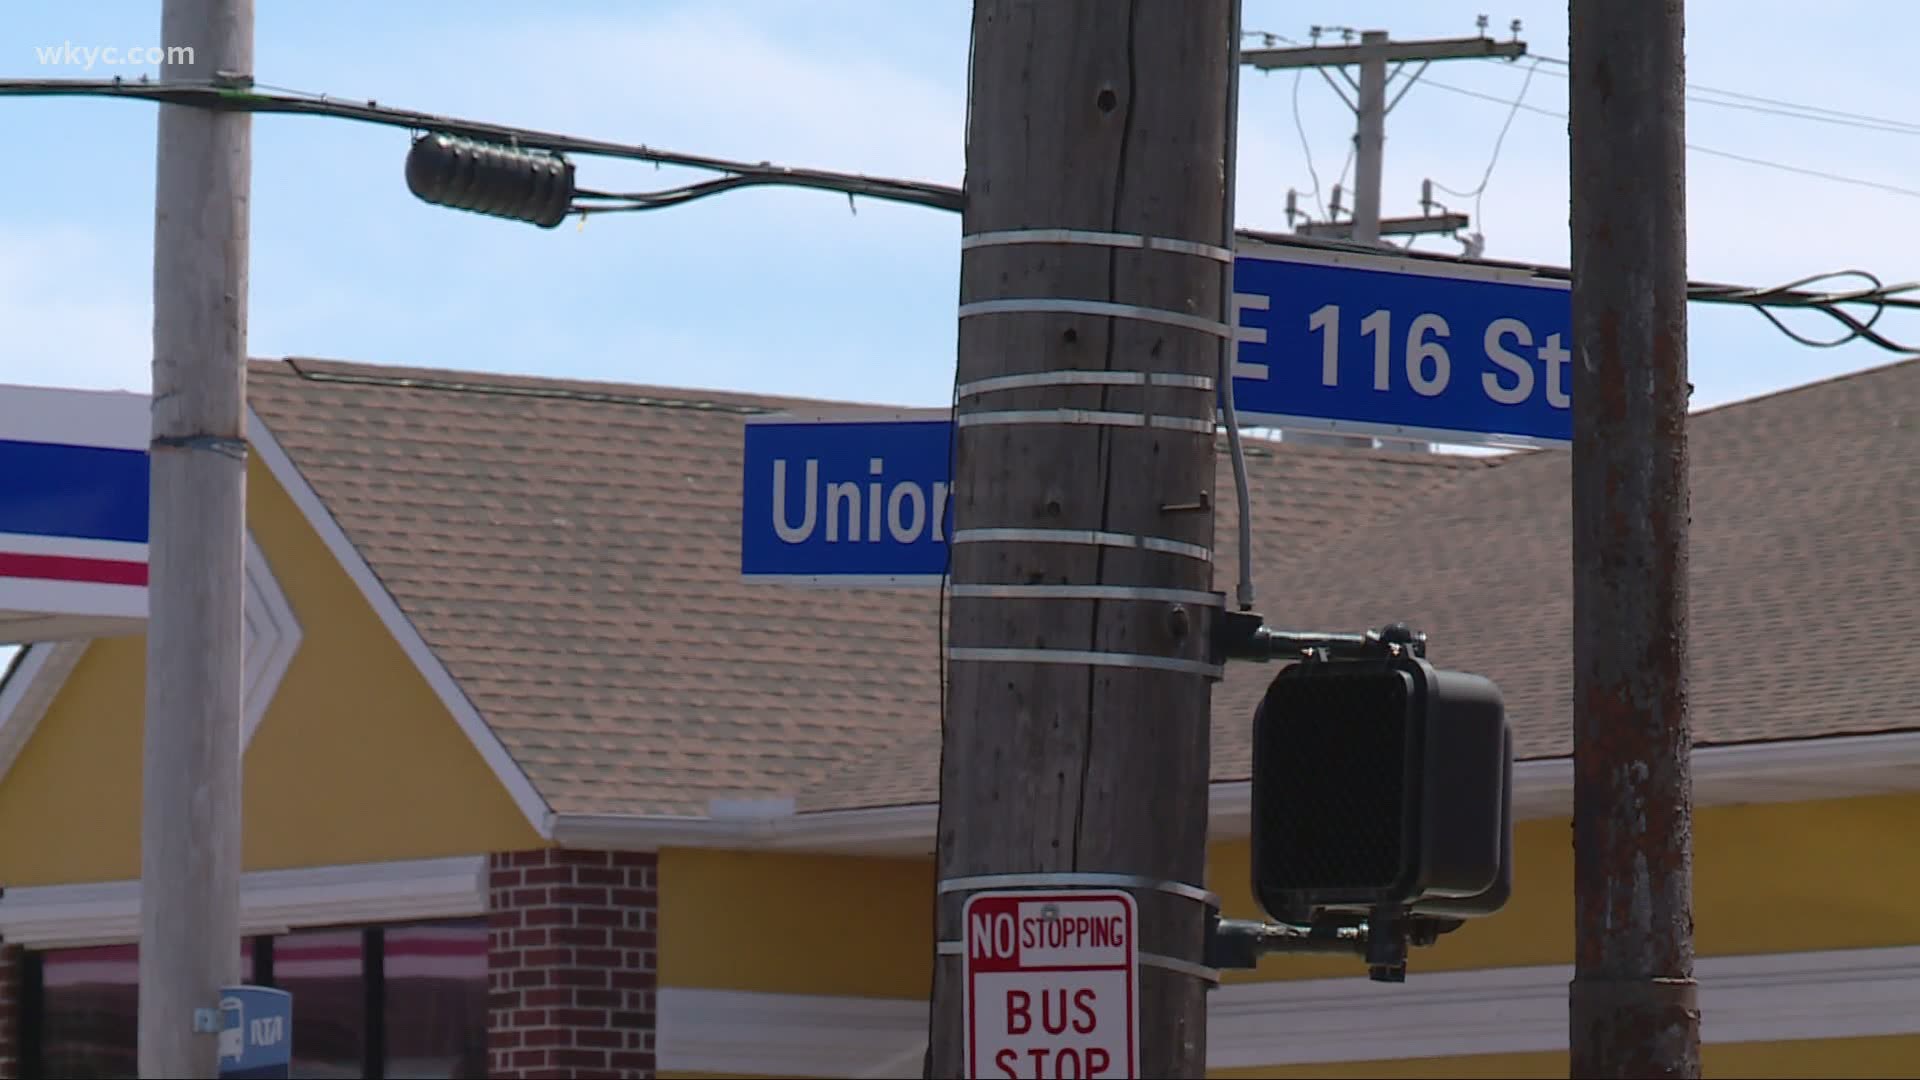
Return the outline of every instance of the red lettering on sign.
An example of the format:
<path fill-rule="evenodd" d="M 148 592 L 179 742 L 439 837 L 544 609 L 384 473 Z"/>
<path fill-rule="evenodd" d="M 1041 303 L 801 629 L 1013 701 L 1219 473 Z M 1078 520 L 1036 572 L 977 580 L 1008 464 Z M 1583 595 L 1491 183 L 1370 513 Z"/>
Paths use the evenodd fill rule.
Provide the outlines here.
<path fill-rule="evenodd" d="M 1096 998 L 1096 992 L 1090 988 L 1080 988 L 1075 993 L 1073 999 L 1075 1007 L 1081 1014 L 1081 1018 L 1075 1020 L 1073 1026 L 1076 1032 L 1082 1034 L 1091 1034 L 1097 1026 L 1097 1018 L 1092 1006 Z"/>
<path fill-rule="evenodd" d="M 1093 1047 L 1082 1049 L 1071 1047 L 1062 1048 L 1034 1047 L 1024 1051 L 1033 1071 L 1024 1075 L 1035 1080 L 1092 1080 L 1109 1074 L 1112 1069 L 1112 1056 L 1105 1048 Z M 1008 1047 L 997 1052 L 994 1063 L 1008 1079 L 1024 1080 L 1017 1067 L 1021 1064 L 1021 1053 Z"/>
<path fill-rule="evenodd" d="M 1020 946 L 1025 949 L 1048 948 L 1121 948 L 1126 945 L 1125 918 L 1121 916 L 1076 916 L 1052 919 L 1033 917 L 1022 919 L 1019 929 Z M 980 937 L 984 924 L 980 916 L 975 916 L 975 935 Z"/>
<path fill-rule="evenodd" d="M 1021 990 L 1009 990 L 1006 997 L 1007 1017 L 1007 1029 L 1009 1034 L 1020 1035 L 1028 1033 L 1031 1029 L 1031 1002 L 1028 994 Z"/>

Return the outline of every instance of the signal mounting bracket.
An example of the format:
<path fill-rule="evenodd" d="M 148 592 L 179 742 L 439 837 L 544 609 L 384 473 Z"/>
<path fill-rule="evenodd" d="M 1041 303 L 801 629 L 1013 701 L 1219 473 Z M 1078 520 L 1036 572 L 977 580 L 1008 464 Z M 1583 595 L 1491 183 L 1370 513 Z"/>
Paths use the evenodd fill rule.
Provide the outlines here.
<path fill-rule="evenodd" d="M 1213 663 L 1222 664 L 1229 660 L 1268 662 L 1275 660 L 1340 659 L 1363 659 L 1384 658 L 1406 653 L 1425 658 L 1428 636 L 1400 621 L 1359 633 L 1281 630 L 1271 627 L 1260 613 L 1216 609 L 1216 631 L 1213 637 Z"/>

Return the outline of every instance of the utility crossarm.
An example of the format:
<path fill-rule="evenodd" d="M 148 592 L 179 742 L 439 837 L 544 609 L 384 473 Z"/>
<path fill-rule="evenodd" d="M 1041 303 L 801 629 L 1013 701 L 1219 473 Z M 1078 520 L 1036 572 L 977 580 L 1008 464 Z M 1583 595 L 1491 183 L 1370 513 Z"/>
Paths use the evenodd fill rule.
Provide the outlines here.
<path fill-rule="evenodd" d="M 1242 50 L 1242 63 L 1263 70 L 1341 66 L 1375 60 L 1391 63 L 1408 61 L 1496 57 L 1512 59 L 1525 55 L 1526 45 L 1518 41 L 1499 41 L 1482 36 L 1405 42 L 1389 42 Z"/>
<path fill-rule="evenodd" d="M 1379 235 L 1418 235 L 1456 232 L 1469 226 L 1469 218 L 1465 214 L 1449 212 L 1445 214 L 1381 219 L 1377 225 Z M 1352 237 L 1354 227 L 1351 221 L 1341 222 L 1304 222 L 1296 228 L 1296 234 L 1318 238 L 1344 239 Z"/>

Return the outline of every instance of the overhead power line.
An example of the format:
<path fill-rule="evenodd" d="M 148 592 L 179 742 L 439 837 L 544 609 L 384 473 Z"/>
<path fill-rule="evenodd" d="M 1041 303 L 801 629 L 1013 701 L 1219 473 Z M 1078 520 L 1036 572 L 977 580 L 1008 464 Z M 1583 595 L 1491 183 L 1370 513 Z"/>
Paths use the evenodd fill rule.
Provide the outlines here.
<path fill-rule="evenodd" d="M 642 161 L 730 174 L 724 182 L 715 181 L 647 194 L 593 196 L 609 200 L 606 204 L 577 207 L 583 211 L 643 210 L 682 203 L 739 187 L 773 185 L 814 189 L 951 210 L 961 208 L 960 192 L 946 185 L 739 161 L 672 151 L 640 144 L 624 144 L 507 125 L 459 119 L 386 106 L 264 86 L 112 80 L 0 79 L 0 96 L 99 96 L 260 113 L 323 116 L 410 130 L 460 136 L 513 147 Z"/>
<path fill-rule="evenodd" d="M 659 208 L 750 185 L 782 185 L 886 199 L 957 212 L 965 206 L 965 192 L 949 185 L 738 161 L 450 117 L 295 92 L 263 91 L 250 87 L 112 80 L 0 80 L 0 96 L 107 96 L 171 104 L 266 113 L 328 116 L 427 133 L 459 136 L 516 148 L 646 161 L 728 174 L 714 180 L 659 192 L 626 194 L 576 191 L 578 197 L 609 202 L 610 206 L 578 206 L 579 211 Z M 1891 340 L 1876 328 L 1887 310 L 1920 311 L 1920 283 L 1886 284 L 1868 271 L 1841 270 L 1767 288 L 1696 281 L 1688 286 L 1688 298 L 1696 302 L 1734 304 L 1757 309 L 1793 340 L 1813 347 L 1832 347 L 1860 339 L 1897 354 L 1920 354 L 1920 347 Z M 1840 323 L 1845 333 L 1832 340 L 1813 340 L 1787 328 L 1772 312 L 1787 309 L 1814 310 Z M 1346 241 L 1242 230 L 1236 236 L 1277 245 L 1380 253 L 1378 248 Z M 1401 257 L 1515 269 L 1548 279 L 1567 280 L 1567 268 L 1407 251 Z M 1565 118 L 1564 114 L 1428 80 L 1429 84 L 1519 109 Z M 1809 287 L 1844 276 L 1866 281 L 1866 288 L 1826 292 Z M 1846 177 L 1824 176 L 1917 196 L 1920 192 Z M 1867 309 L 1865 317 L 1855 316 L 1847 307 Z M 1752 159 L 1755 163 L 1793 169 L 1775 162 Z M 1694 146 L 1705 153 L 1725 153 Z"/>
<path fill-rule="evenodd" d="M 1512 101 L 1507 115 L 1495 139 L 1489 160 L 1478 185 L 1470 191 L 1459 191 L 1436 182 L 1434 186 L 1447 194 L 1460 198 L 1470 198 L 1474 200 L 1472 220 L 1484 235 L 1484 220 L 1482 210 L 1484 195 L 1501 154 L 1504 142 L 1515 118 L 1523 106 L 1526 94 L 1540 65 L 1537 59 L 1530 67 L 1520 89 Z"/>
<path fill-rule="evenodd" d="M 1732 152 L 1688 142 L 1685 147 L 1695 152 L 1800 175 L 1871 189 L 1913 198 L 1920 198 L 1920 190 L 1870 179 L 1800 166 L 1785 162 Z M 1516 106 L 1513 100 L 1428 78 L 1426 84 L 1457 94 L 1565 121 L 1570 118 L 1566 112 L 1523 103 Z"/>
<path fill-rule="evenodd" d="M 1844 269 L 1813 275 L 1775 286 L 1750 286 L 1698 281 L 1688 282 L 1687 297 L 1690 302 L 1742 306 L 1758 311 L 1786 336 L 1807 347 L 1830 348 L 1861 340 L 1893 353 L 1920 357 L 1920 343 L 1902 343 L 1876 329 L 1885 313 L 1896 310 L 1920 313 L 1920 282 L 1886 284 L 1877 274 L 1857 269 Z M 1520 261 L 1467 258 L 1437 253 L 1405 251 L 1399 257 L 1521 271 L 1546 280 L 1568 281 L 1572 275 L 1568 268 Z M 1241 237 L 1271 244 L 1377 254 L 1379 249 L 1345 240 L 1242 230 Z M 1844 332 L 1832 339 L 1813 339 L 1788 328 L 1774 313 L 1783 310 L 1814 311 L 1839 323 Z M 1812 286 L 1843 279 L 1866 281 L 1866 287 L 1843 290 L 1819 289 Z M 1854 314 L 1848 307 L 1865 309 L 1865 316 Z"/>
<path fill-rule="evenodd" d="M 1920 123 L 1870 115 L 1853 111 L 1836 109 L 1747 93 L 1687 83 L 1688 100 L 1721 107 L 1904 135 L 1920 135 Z M 1562 58 L 1534 54 L 1538 62 L 1567 69 L 1568 61 Z M 1571 77 L 1564 71 L 1549 71 L 1550 75 L 1564 79 Z"/>

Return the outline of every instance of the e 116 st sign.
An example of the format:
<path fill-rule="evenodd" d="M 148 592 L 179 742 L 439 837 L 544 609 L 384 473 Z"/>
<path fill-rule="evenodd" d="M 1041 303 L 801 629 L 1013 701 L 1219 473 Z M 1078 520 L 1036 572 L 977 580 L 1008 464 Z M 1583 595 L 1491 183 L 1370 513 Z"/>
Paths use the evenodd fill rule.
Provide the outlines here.
<path fill-rule="evenodd" d="M 1514 269 L 1380 255 L 1248 244 L 1237 252 L 1234 286 L 1236 349 L 1234 392 L 1239 419 L 1290 427 L 1496 445 L 1554 445 L 1570 441 L 1571 335 L 1570 284 Z"/>
<path fill-rule="evenodd" d="M 1041 1080 L 1139 1078 L 1137 908 L 1131 895 L 1116 891 L 992 892 L 970 895 L 963 910 L 965 974 L 963 1009 L 967 1040 L 967 1076 Z"/>

